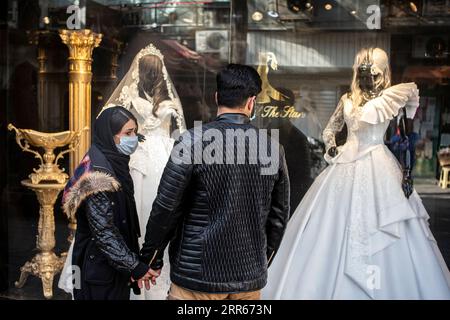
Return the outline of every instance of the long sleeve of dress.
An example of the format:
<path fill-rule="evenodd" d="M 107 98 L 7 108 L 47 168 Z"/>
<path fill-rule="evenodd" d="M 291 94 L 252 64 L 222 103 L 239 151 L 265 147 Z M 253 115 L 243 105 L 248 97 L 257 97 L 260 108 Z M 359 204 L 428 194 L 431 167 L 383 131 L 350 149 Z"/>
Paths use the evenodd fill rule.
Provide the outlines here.
<path fill-rule="evenodd" d="M 322 136 L 325 146 L 326 151 L 324 156 L 326 161 L 330 164 L 331 158 L 328 154 L 328 150 L 333 147 L 336 147 L 336 142 L 335 138 L 336 134 L 343 129 L 345 123 L 344 116 L 344 107 L 343 98 L 341 98 L 335 110 L 327 124 L 323 132 Z"/>

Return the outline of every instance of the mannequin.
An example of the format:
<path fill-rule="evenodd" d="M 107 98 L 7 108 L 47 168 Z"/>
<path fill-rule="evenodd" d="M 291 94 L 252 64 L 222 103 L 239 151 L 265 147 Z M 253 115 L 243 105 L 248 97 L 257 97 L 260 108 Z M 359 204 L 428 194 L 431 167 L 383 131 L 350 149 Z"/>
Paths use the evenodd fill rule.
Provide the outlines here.
<path fill-rule="evenodd" d="M 130 158 L 130 171 L 134 183 L 135 197 L 141 233 L 139 241 L 141 246 L 143 242 L 147 223 L 150 214 L 153 202 L 156 196 L 160 178 L 170 154 L 174 141 L 172 134 L 175 129 L 182 133 L 185 129 L 185 123 L 181 104 L 170 77 L 164 63 L 164 55 L 151 43 L 137 54 L 130 69 L 112 95 L 105 108 L 114 103 L 121 103 L 137 117 L 141 142 L 137 150 Z M 131 300 L 162 300 L 166 298 L 170 282 L 169 256 L 166 249 L 163 262 L 166 266 L 157 280 L 157 284 L 148 291 L 143 289 L 139 297 L 131 293 Z"/>
<path fill-rule="evenodd" d="M 400 157 L 400 163 L 385 145 L 384 136 L 391 120 L 401 116 L 399 124 L 402 139 L 406 139 L 404 118 L 413 118 L 419 105 L 418 87 L 413 83 L 403 83 L 391 86 L 388 56 L 381 48 L 364 48 L 355 56 L 351 92 L 342 96 L 323 133 L 323 139 L 326 147 L 325 160 L 330 164 L 315 180 L 290 220 L 280 247 L 269 269 L 268 282 L 262 293 L 263 299 L 450 299 L 450 273 L 428 225 L 429 217 L 417 192 L 413 188 L 409 151 Z M 343 128 L 347 125 L 347 138 L 344 145 L 337 145 L 336 136 Z"/>

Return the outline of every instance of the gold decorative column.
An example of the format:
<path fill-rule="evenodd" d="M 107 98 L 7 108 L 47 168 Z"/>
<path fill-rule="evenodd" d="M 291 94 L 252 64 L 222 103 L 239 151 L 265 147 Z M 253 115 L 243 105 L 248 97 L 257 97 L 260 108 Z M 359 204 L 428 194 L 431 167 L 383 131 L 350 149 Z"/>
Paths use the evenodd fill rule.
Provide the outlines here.
<path fill-rule="evenodd" d="M 86 127 L 91 127 L 91 87 L 92 73 L 91 69 L 92 59 L 92 52 L 94 48 L 99 46 L 102 38 L 102 34 L 97 34 L 89 30 L 85 29 L 83 30 L 60 30 L 60 36 L 64 44 L 68 46 L 69 52 L 69 130 L 77 132 Z M 70 174 L 72 175 L 76 167 L 80 162 L 90 146 L 90 131 L 84 134 L 78 147 L 70 158 Z"/>

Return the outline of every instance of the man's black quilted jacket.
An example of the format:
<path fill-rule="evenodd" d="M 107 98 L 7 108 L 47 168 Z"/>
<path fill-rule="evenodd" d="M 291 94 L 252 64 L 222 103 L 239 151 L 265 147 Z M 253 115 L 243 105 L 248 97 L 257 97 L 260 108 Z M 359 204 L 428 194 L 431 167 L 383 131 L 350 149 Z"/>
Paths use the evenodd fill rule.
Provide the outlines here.
<path fill-rule="evenodd" d="M 199 145 L 205 150 L 211 140 L 203 141 L 199 132 L 204 132 L 208 129 L 218 129 L 226 142 L 226 129 L 238 129 L 260 131 L 249 123 L 249 118 L 241 114 L 223 114 L 214 121 L 203 126 L 201 131 L 193 129 L 185 133 L 177 140 L 160 182 L 158 193 L 153 205 L 146 232 L 145 242 L 141 251 L 141 258 L 144 262 L 159 266 L 167 243 L 171 242 L 169 251 L 172 282 L 184 288 L 196 291 L 214 293 L 227 293 L 259 290 L 266 285 L 268 262 L 280 244 L 289 216 L 289 182 L 283 147 L 279 146 L 278 164 L 273 173 L 268 175 L 261 174 L 261 167 L 268 167 L 260 161 L 242 164 L 207 164 L 196 161 L 179 163 L 179 152 L 181 146 L 192 151 Z M 250 144 L 246 143 L 244 148 L 234 148 L 234 161 L 241 152 L 248 158 Z M 266 145 L 269 151 L 271 144 L 279 142 L 266 136 Z M 224 146 L 223 155 L 229 155 L 233 150 Z"/>

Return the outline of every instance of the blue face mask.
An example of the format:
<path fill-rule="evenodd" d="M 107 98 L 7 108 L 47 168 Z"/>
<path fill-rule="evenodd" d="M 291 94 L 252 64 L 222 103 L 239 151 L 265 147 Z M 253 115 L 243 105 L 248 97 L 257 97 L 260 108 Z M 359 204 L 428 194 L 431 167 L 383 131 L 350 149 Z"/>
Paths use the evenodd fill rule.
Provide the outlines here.
<path fill-rule="evenodd" d="M 119 152 L 126 155 L 130 155 L 135 152 L 138 146 L 138 137 L 136 136 L 124 136 L 120 137 L 120 144 L 116 144 L 116 146 Z"/>

